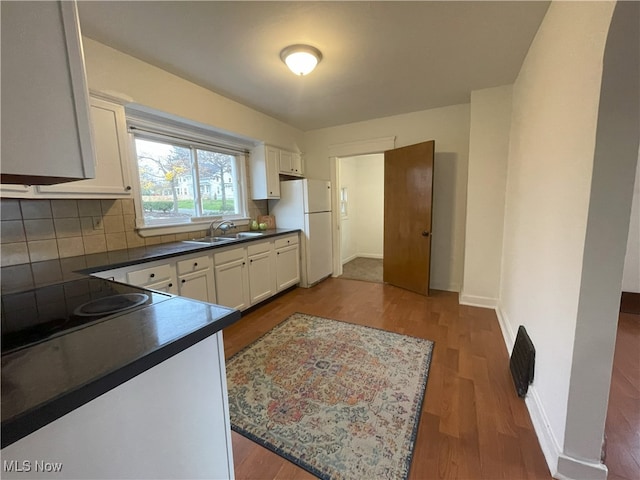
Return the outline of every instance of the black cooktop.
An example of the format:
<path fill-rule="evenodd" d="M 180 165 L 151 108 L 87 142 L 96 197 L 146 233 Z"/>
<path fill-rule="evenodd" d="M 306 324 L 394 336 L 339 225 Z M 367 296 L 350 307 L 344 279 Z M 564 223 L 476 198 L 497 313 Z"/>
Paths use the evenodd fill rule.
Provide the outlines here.
<path fill-rule="evenodd" d="M 81 279 L 2 296 L 1 325 L 1 346 L 3 355 L 79 329 L 100 321 L 112 318 L 152 304 L 169 299 L 170 295 L 93 277 Z"/>

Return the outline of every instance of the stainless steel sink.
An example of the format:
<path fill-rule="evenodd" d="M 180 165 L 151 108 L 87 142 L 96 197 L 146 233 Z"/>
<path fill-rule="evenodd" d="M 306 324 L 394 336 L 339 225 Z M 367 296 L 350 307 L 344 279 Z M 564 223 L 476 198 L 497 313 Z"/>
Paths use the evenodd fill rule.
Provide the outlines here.
<path fill-rule="evenodd" d="M 213 245 L 223 243 L 227 243 L 247 238 L 259 237 L 265 234 L 263 232 L 241 232 L 226 236 L 216 236 L 212 237 L 210 236 L 189 240 L 181 241 L 184 243 L 192 243 Z"/>
<path fill-rule="evenodd" d="M 204 237 L 196 239 L 189 240 L 185 240 L 181 243 L 187 243 L 194 244 L 192 243 L 201 244 L 207 244 L 212 245 L 222 243 L 234 242 L 235 238 L 219 237 Z"/>
<path fill-rule="evenodd" d="M 232 236 L 231 238 L 245 238 L 258 237 L 264 235 L 264 232 L 239 232 Z"/>

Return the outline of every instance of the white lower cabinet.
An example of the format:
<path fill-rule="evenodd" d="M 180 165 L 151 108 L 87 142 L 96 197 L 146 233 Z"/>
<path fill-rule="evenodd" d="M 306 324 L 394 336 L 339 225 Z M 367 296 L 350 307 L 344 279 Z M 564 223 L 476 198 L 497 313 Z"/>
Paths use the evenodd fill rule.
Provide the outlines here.
<path fill-rule="evenodd" d="M 175 268 L 173 264 L 169 263 L 162 263 L 154 262 L 145 268 L 132 270 L 127 270 L 126 275 L 127 283 L 132 285 L 174 294 L 178 293 L 177 281 L 175 275 Z"/>
<path fill-rule="evenodd" d="M 297 284 L 300 280 L 299 250 L 298 235 L 292 235 L 275 240 L 275 265 L 276 291 L 278 292 Z"/>
<path fill-rule="evenodd" d="M 274 244 L 269 241 L 251 244 L 247 248 L 249 267 L 249 281 L 250 303 L 254 305 L 270 297 L 276 293 L 275 285 L 274 264 Z"/>
<path fill-rule="evenodd" d="M 279 292 L 300 283 L 300 267 L 299 238 L 298 234 L 279 236 L 269 240 L 258 240 L 214 250 L 213 252 L 181 255 L 171 260 L 151 262 L 138 265 L 94 273 L 97 277 L 115 280 L 137 286 L 179 295 L 201 301 L 205 301 L 240 310 L 244 310 L 265 300 Z"/>
<path fill-rule="evenodd" d="M 247 265 L 246 248 L 240 247 L 214 254 L 214 266 L 217 303 L 221 305 L 240 310 L 246 309 L 250 304 L 248 270 Z"/>
<path fill-rule="evenodd" d="M 177 262 L 178 283 L 179 295 L 189 298 L 214 303 L 216 303 L 216 297 L 212 257 L 207 255 L 202 256 L 194 256 Z"/>

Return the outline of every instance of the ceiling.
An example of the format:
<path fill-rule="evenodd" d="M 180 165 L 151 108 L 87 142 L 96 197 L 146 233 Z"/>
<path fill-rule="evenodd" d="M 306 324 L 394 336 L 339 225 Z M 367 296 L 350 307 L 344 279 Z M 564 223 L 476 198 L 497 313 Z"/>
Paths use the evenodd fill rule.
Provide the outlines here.
<path fill-rule="evenodd" d="M 147 62 L 304 131 L 467 102 L 473 90 L 513 83 L 549 3 L 540 1 L 402 2 L 342 2 L 146 1 L 79 1 L 80 22 L 84 35 Z M 280 49 L 295 43 L 305 43 L 320 48 L 324 58 L 313 73 L 304 77 L 294 76 L 279 58 Z"/>

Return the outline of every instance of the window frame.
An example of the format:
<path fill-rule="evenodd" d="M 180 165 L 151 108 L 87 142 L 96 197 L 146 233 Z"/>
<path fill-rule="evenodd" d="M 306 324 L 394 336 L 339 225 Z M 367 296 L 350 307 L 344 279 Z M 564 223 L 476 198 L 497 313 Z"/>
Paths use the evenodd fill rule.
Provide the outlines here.
<path fill-rule="evenodd" d="M 247 170 L 246 166 L 250 149 L 253 144 L 246 139 L 240 139 L 196 124 L 190 121 L 151 114 L 146 111 L 141 113 L 133 110 L 127 112 L 127 127 L 131 157 L 130 170 L 132 177 L 132 193 L 134 197 L 135 219 L 136 230 L 143 237 L 204 230 L 214 221 L 231 220 L 238 225 L 249 224 L 249 206 Z M 142 205 L 142 197 L 136 145 L 136 138 L 165 143 L 191 149 L 192 153 L 198 149 L 228 154 L 236 156 L 235 167 L 236 172 L 235 185 L 239 213 L 228 215 L 195 216 L 185 221 L 155 222 L 146 223 Z M 197 176 L 197 182 L 194 182 L 194 200 L 198 202 L 201 194 L 199 187 L 200 180 Z M 192 170 L 192 175 L 197 175 L 198 168 L 197 163 Z"/>

